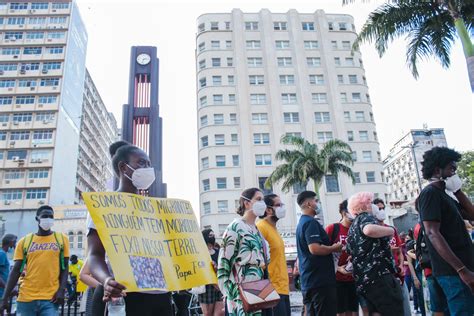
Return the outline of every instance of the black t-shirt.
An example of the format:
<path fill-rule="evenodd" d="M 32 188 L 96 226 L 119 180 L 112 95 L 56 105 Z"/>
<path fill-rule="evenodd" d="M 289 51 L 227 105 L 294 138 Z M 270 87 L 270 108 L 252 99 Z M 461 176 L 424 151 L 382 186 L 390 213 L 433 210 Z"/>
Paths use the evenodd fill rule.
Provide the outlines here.
<path fill-rule="evenodd" d="M 453 252 L 463 263 L 469 270 L 474 271 L 474 250 L 473 245 L 466 228 L 465 223 L 460 213 L 460 205 L 452 198 L 444 190 L 433 185 L 429 185 L 423 189 L 418 198 L 417 203 L 417 207 L 422 222 L 427 221 L 440 222 L 440 232 Z M 434 276 L 453 275 L 459 274 L 439 255 L 430 242 L 426 237 Z"/>
<path fill-rule="evenodd" d="M 308 245 L 315 243 L 323 245 L 330 246 L 329 237 L 321 224 L 317 220 L 310 216 L 306 215 L 302 215 L 298 224 L 296 233 L 297 249 L 299 263 L 301 286 L 303 291 L 325 286 L 332 286 L 336 284 L 335 271 L 334 263 L 332 254 L 321 256 L 311 254 L 309 250 Z"/>
<path fill-rule="evenodd" d="M 377 219 L 368 213 L 364 212 L 356 217 L 349 230 L 347 241 L 346 251 L 352 256 L 353 270 L 353 274 L 358 291 L 362 291 L 368 286 L 383 275 L 395 273 L 395 269 L 393 257 L 390 247 L 390 238 L 386 237 L 380 238 L 373 238 L 366 236 L 363 232 L 363 228 L 367 225 L 371 224 L 378 225 Z"/>

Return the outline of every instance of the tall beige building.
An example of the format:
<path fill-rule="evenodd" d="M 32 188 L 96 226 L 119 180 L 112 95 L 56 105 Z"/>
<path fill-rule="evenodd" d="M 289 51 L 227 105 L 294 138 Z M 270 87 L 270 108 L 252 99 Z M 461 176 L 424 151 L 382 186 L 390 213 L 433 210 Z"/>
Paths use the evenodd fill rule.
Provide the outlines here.
<path fill-rule="evenodd" d="M 108 111 L 87 69 L 84 84 L 83 111 L 82 115 L 77 176 L 76 191 L 76 201 L 82 201 L 81 192 L 106 191 L 112 189 L 113 173 L 110 155 L 108 149 L 111 143 L 115 142 L 118 138 L 119 133 L 116 120 L 112 113 Z"/>
<path fill-rule="evenodd" d="M 383 198 L 386 189 L 383 179 L 379 146 L 373 114 L 360 52 L 351 53 L 352 44 L 356 37 L 353 19 L 350 15 L 328 14 L 320 10 L 305 15 L 292 9 L 286 13 L 275 13 L 265 10 L 255 13 L 245 13 L 235 8 L 231 13 L 205 14 L 197 19 L 196 49 L 197 111 L 199 151 L 200 211 L 201 227 L 210 227 L 221 235 L 230 221 L 237 216 L 235 210 L 241 191 L 249 187 L 261 187 L 278 163 L 275 159 L 276 152 L 281 149 L 280 138 L 286 134 L 301 135 L 310 141 L 321 145 L 328 140 L 336 138 L 349 142 L 354 152 L 356 181 L 355 187 L 346 176 L 326 176 L 320 189 L 321 201 L 325 224 L 339 220 L 338 204 L 355 191 L 368 190 Z M 280 195 L 287 206 L 287 217 L 279 222 L 280 230 L 289 234 L 294 233 L 299 217 L 295 197 L 303 188 L 294 187 L 290 193 L 282 193 L 279 186 L 273 186 L 272 191 Z"/>

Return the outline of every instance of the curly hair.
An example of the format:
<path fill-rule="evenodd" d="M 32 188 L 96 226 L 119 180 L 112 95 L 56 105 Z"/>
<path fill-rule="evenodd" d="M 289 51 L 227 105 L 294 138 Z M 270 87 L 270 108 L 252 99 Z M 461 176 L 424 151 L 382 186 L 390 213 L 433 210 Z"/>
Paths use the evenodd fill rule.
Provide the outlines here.
<path fill-rule="evenodd" d="M 449 163 L 453 162 L 458 162 L 461 158 L 461 154 L 453 150 L 446 147 L 434 147 L 423 154 L 423 161 L 421 162 L 422 168 L 421 170 L 423 178 L 427 180 L 431 178 L 434 173 L 436 168 L 444 169 Z"/>
<path fill-rule="evenodd" d="M 371 205 L 374 195 L 373 193 L 369 192 L 358 192 L 350 197 L 348 201 L 348 209 L 351 214 L 355 216 L 365 211 L 367 211 L 371 209 Z"/>

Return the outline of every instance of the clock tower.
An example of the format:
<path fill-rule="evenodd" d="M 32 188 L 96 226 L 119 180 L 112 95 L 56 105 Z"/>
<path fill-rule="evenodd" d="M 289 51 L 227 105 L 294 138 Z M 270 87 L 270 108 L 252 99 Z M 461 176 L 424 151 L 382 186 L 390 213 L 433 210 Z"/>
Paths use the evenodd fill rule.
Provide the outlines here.
<path fill-rule="evenodd" d="M 150 46 L 135 46 L 131 48 L 128 104 L 123 105 L 122 126 L 122 138 L 145 151 L 149 155 L 152 166 L 155 170 L 156 180 L 148 190 L 147 195 L 154 197 L 166 197 L 167 191 L 167 187 L 162 178 L 162 133 L 163 129 L 162 119 L 159 115 L 158 91 L 159 83 L 159 60 L 157 57 L 157 48 Z"/>

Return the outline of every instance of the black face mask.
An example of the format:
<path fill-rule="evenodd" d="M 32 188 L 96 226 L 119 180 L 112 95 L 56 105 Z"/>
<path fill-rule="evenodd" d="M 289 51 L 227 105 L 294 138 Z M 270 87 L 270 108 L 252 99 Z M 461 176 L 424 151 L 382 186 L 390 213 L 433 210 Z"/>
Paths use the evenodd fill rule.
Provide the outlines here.
<path fill-rule="evenodd" d="M 205 241 L 207 244 L 211 244 L 214 245 L 215 243 L 215 237 L 207 237 L 205 240 Z"/>

